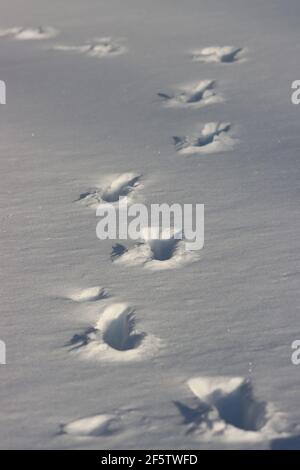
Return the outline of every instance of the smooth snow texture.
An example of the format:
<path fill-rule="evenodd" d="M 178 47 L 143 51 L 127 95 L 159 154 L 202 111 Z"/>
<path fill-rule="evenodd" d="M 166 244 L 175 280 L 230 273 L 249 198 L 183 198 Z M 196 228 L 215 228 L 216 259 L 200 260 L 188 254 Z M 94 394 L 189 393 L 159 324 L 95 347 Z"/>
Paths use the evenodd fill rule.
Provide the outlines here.
<path fill-rule="evenodd" d="M 193 107 L 198 108 L 206 106 L 212 104 L 221 103 L 224 99 L 219 95 L 218 95 L 215 89 L 216 88 L 216 84 L 215 80 L 201 80 L 201 81 L 179 87 L 178 92 L 174 94 L 158 93 L 158 96 L 163 99 L 165 106 L 170 107 Z"/>
<path fill-rule="evenodd" d="M 110 434 L 115 431 L 118 426 L 118 419 L 116 416 L 107 414 L 100 414 L 97 415 L 79 419 L 71 422 L 62 426 L 62 432 L 67 434 L 71 436 L 88 437 L 96 437 Z"/>
<path fill-rule="evenodd" d="M 231 123 L 225 123 L 211 122 L 205 124 L 201 130 L 198 136 L 186 137 L 181 137 L 177 136 L 173 137 L 174 144 L 179 154 L 189 156 L 187 155 L 200 154 L 206 154 L 223 152 L 231 150 L 236 141 L 229 134 L 231 127 Z"/>
<path fill-rule="evenodd" d="M 17 40 L 36 40 L 49 39 L 58 35 L 58 31 L 54 28 L 47 26 L 46 27 L 40 26 L 41 27 L 33 28 L 15 27 L 7 29 L 0 29 L 0 37 L 10 37 Z"/>
<path fill-rule="evenodd" d="M 90 42 L 86 44 L 78 46 L 68 45 L 58 45 L 54 47 L 54 50 L 81 53 L 79 54 L 84 54 L 90 57 L 94 57 L 99 58 L 115 56 L 122 54 L 127 50 L 120 40 L 109 37 L 105 37 L 101 38 L 95 38 Z"/>
<path fill-rule="evenodd" d="M 193 60 L 197 62 L 204 62 L 211 63 L 209 62 L 224 63 L 230 63 L 235 62 L 240 60 L 240 55 L 243 50 L 244 49 L 230 46 L 222 46 L 224 47 L 216 46 L 208 47 L 198 50 L 193 51 Z"/>

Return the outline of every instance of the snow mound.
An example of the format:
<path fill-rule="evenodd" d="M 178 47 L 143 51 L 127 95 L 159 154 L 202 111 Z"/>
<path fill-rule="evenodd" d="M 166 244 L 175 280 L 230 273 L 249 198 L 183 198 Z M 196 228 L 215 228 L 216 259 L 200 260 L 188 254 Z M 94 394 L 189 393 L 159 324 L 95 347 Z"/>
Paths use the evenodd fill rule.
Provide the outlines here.
<path fill-rule="evenodd" d="M 89 436 L 96 437 L 110 434 L 117 430 L 118 426 L 118 417 L 113 415 L 107 414 L 99 414 L 96 415 L 76 420 L 64 425 L 62 425 L 61 429 L 63 433 L 73 436 Z"/>
<path fill-rule="evenodd" d="M 104 288 L 99 286 L 94 286 L 96 287 L 92 287 L 84 289 L 83 289 L 70 295 L 70 299 L 77 302 L 92 301 L 96 301 L 107 297 L 107 294 Z"/>

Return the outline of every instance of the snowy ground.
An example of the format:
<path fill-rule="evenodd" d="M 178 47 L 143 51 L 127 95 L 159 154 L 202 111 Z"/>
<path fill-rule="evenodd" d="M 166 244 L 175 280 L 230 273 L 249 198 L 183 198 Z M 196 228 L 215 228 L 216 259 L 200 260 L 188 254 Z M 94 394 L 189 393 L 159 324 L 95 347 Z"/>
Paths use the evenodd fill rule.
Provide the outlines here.
<path fill-rule="evenodd" d="M 170 448 L 271 448 L 300 446 L 300 369 L 291 364 L 291 342 L 299 338 L 299 107 L 290 104 L 291 82 L 299 78 L 300 35 L 299 26 L 300 5 L 298 0 L 93 0 L 26 0 L 1 1 L 0 77 L 7 85 L 7 105 L 0 105 L 1 257 L 0 285 L 1 301 L 0 337 L 7 345 L 7 365 L 0 365 L 0 448 Z M 147 203 L 205 203 L 205 247 L 196 261 L 189 263 L 171 262 L 168 269 L 148 269 L 142 264 L 110 259 L 113 242 L 100 242 L 95 234 L 96 223 L 95 210 L 78 197 L 94 188 L 106 187 L 121 173 L 140 174 L 141 187 L 133 190 Z M 231 123 L 230 129 L 222 134 L 215 148 L 194 147 L 206 123 Z M 240 50 L 204 50 L 208 47 L 229 45 Z"/>

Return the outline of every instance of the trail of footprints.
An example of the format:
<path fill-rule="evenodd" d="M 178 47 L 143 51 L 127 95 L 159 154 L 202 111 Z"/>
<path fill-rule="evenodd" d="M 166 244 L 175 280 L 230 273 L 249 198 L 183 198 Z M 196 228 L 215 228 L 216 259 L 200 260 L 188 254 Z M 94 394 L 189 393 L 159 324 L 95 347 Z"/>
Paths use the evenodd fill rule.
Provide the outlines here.
<path fill-rule="evenodd" d="M 99 38 L 95 38 L 81 45 L 55 45 L 52 50 L 61 51 L 72 52 L 96 58 L 111 57 L 120 55 L 126 52 L 127 48 L 122 38 L 101 37 Z M 9 38 L 22 41 L 33 40 L 44 40 L 53 38 L 59 35 L 59 31 L 54 28 L 49 26 L 25 27 L 16 26 L 5 29 L 0 29 L 0 38 Z"/>
<path fill-rule="evenodd" d="M 273 439 L 286 436 L 283 414 L 278 412 L 272 404 L 258 400 L 254 397 L 252 383 L 242 377 L 198 377 L 190 379 L 187 383 L 187 387 L 194 396 L 191 404 L 176 400 L 174 404 L 183 420 L 186 432 L 204 441 L 235 442 L 242 441 L 253 442 Z M 108 306 L 95 324 L 79 334 L 74 335 L 67 345 L 70 351 L 80 354 L 82 358 L 113 361 L 141 359 L 155 353 L 159 347 L 159 340 L 137 329 L 135 312 L 128 305 L 115 303 Z M 113 263 L 131 266 L 142 266 L 149 269 L 168 269 L 181 266 L 185 262 L 195 261 L 198 257 L 195 252 L 186 252 L 184 240 L 177 239 L 174 232 L 164 239 L 150 236 L 150 226 L 140 241 L 131 247 L 117 242 L 112 248 L 111 259 Z M 233 147 L 236 141 L 231 134 L 232 127 L 229 122 L 210 122 L 198 127 L 198 131 L 192 136 L 173 136 L 175 148 L 179 155 L 207 154 L 228 151 Z M 225 101 L 216 91 L 216 82 L 212 80 L 203 80 L 179 88 L 177 92 L 171 93 L 159 92 L 158 95 L 166 107 L 198 108 Z M 120 411 L 112 414 L 104 413 L 76 420 L 61 426 L 62 433 L 74 436 L 109 436 L 114 433 L 122 432 L 122 421 L 127 414 Z M 99 204 L 117 202 L 121 197 L 130 195 L 132 199 L 140 185 L 140 174 L 127 173 L 117 177 L 102 189 L 95 188 L 81 194 L 77 200 L 93 208 Z M 230 63 L 240 60 L 242 49 L 230 47 L 211 47 L 195 52 L 192 60 L 206 62 Z M 87 300 L 98 296 L 100 291 L 89 290 L 79 296 L 79 302 L 83 297 Z"/>
<path fill-rule="evenodd" d="M 182 419 L 187 434 L 191 434 L 204 441 L 216 440 L 225 442 L 242 441 L 252 442 L 279 438 L 287 438 L 292 435 L 287 430 L 284 415 L 276 410 L 273 404 L 257 400 L 254 396 L 252 382 L 240 377 L 198 377 L 190 379 L 187 383 L 187 388 L 194 398 L 189 397 L 188 401 L 174 401 L 174 405 Z M 136 313 L 133 308 L 125 303 L 110 302 L 108 292 L 101 285 L 70 293 L 69 300 L 80 303 L 95 302 L 105 302 L 106 306 L 102 308 L 94 324 L 73 335 L 66 345 L 69 351 L 84 360 L 109 361 L 128 361 L 145 359 L 155 354 L 160 346 L 160 340 L 154 336 L 138 329 Z M 111 259 L 115 264 L 122 263 L 154 269 L 167 269 L 180 266 L 185 262 L 191 262 L 198 258 L 185 251 L 184 240 L 177 240 L 174 233 L 165 239 L 150 238 L 148 231 L 139 243 L 130 248 L 118 243 L 112 248 Z M 149 419 L 138 409 L 125 408 L 113 413 L 103 413 L 81 418 L 61 425 L 61 433 L 72 436 L 105 437 L 122 431 L 123 427 L 134 427 L 138 424 L 147 426 Z M 181 155 L 208 154 L 230 150 L 236 141 L 231 134 L 232 127 L 230 123 L 222 122 L 210 122 L 203 125 L 191 136 L 173 136 L 176 151 Z M 92 188 L 79 195 L 78 202 L 93 208 L 106 203 L 114 204 L 126 195 L 132 203 L 141 185 L 141 174 L 125 173 L 114 178 L 107 184 L 100 188 Z M 223 97 L 217 92 L 215 80 L 201 80 L 201 81 L 179 87 L 174 93 L 159 92 L 158 95 L 166 107 L 198 108 L 223 102 Z M 56 45 L 55 50 L 71 52 L 98 58 L 119 55 L 126 51 L 123 40 L 106 37 L 97 39 L 82 45 Z M 220 47 L 215 46 L 193 51 L 192 60 L 196 62 L 228 64 L 243 61 L 243 49 L 229 46 Z M 36 40 L 49 39 L 58 35 L 58 31 L 51 27 L 40 27 L 34 28 L 15 27 L 8 29 L 0 30 L 0 38 L 11 38 L 17 40 Z"/>

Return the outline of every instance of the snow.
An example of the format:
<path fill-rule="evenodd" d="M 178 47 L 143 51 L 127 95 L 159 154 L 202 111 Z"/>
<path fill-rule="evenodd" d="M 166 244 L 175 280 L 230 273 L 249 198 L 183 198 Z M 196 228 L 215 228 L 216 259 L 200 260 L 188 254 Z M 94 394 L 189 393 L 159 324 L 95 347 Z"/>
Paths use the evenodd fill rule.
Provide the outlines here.
<path fill-rule="evenodd" d="M 299 371 L 291 362 L 291 343 L 299 337 L 299 116 L 299 108 L 291 103 L 291 83 L 299 77 L 297 59 L 300 51 L 299 0 L 200 0 L 114 0 L 66 1 L 27 0 L 25 9 L 22 0 L 2 1 L 1 24 L 0 51 L 1 77 L 7 88 L 7 105 L 1 105 L 0 179 L 1 253 L 0 290 L 1 298 L 0 339 L 6 343 L 7 365 L 0 364 L 0 448 L 51 449 L 95 448 L 124 449 L 288 448 L 299 445 L 300 422 Z M 205 245 L 196 261 L 183 263 L 175 258 L 140 263 L 119 262 L 110 258 L 114 241 L 100 241 L 96 236 L 96 209 L 81 194 L 104 195 L 113 200 L 118 192 L 138 195 L 147 203 L 205 203 Z M 218 152 L 192 152 L 186 157 L 174 145 L 173 136 L 186 136 L 192 147 L 206 123 L 230 123 L 230 129 L 217 137 Z M 238 421 L 226 418 L 214 396 L 215 387 L 225 398 L 225 413 L 248 397 L 242 412 L 265 405 L 265 411 L 252 414 L 250 430 L 237 427 Z M 223 99 L 203 106 L 189 106 L 189 96 L 204 79 L 216 84 L 213 91 Z M 186 94 L 181 105 L 169 105 L 159 92 L 181 101 L 182 83 Z M 136 185 L 121 175 L 142 175 L 142 184 Z M 169 263 L 169 269 L 146 269 L 152 263 Z M 70 343 L 73 337 L 81 337 L 84 344 L 74 349 Z M 225 136 L 235 141 L 225 149 L 218 141 Z M 266 425 L 251 426 L 258 416 Z M 125 350 L 119 346 L 125 343 L 135 347 Z M 236 55 L 228 46 L 241 49 Z M 129 337 L 138 334 L 138 342 Z"/>
<path fill-rule="evenodd" d="M 172 96 L 164 93 L 157 93 L 165 102 L 166 106 L 171 107 L 203 107 L 208 105 L 222 102 L 223 100 L 221 96 L 217 95 L 214 89 L 216 88 L 216 84 L 214 80 L 200 80 L 199 82 L 183 85 L 179 88 L 179 92 Z"/>
<path fill-rule="evenodd" d="M 69 46 L 59 45 L 54 47 L 55 50 L 66 51 L 73 51 L 78 53 L 85 54 L 91 57 L 97 57 L 99 58 L 108 57 L 121 54 L 126 52 L 126 47 L 118 42 L 121 42 L 108 37 L 106 38 L 97 38 L 93 39 L 90 43 L 84 45 L 78 46 Z"/>
<path fill-rule="evenodd" d="M 103 312 L 94 327 L 90 327 L 81 334 L 75 334 L 68 344 L 69 350 L 78 353 L 79 358 L 103 362 L 118 361 L 116 362 L 143 360 L 147 356 L 152 357 L 160 345 L 160 340 L 152 335 L 148 333 L 147 334 L 136 329 L 136 317 L 135 312 L 130 306 L 120 303 L 111 303 Z"/>
<path fill-rule="evenodd" d="M 230 46 L 213 46 L 211 47 L 206 47 L 198 51 L 193 51 L 193 58 L 195 61 L 206 62 L 229 63 L 235 62 L 240 60 L 240 56 L 243 51 L 243 48 L 238 48 Z"/>
<path fill-rule="evenodd" d="M 54 37 L 59 33 L 54 28 L 50 27 L 27 28 L 25 27 L 13 27 L 8 29 L 0 30 L 0 37 L 9 37 L 13 38 L 17 40 L 32 40 L 51 39 L 49 38 Z"/>
<path fill-rule="evenodd" d="M 191 138 L 187 137 L 182 138 L 177 136 L 174 137 L 174 142 L 178 152 L 182 155 L 206 154 L 213 153 L 224 152 L 231 149 L 234 145 L 235 141 L 228 133 L 231 128 L 231 123 L 223 123 L 211 122 L 205 124 L 199 133 L 199 135 Z"/>
<path fill-rule="evenodd" d="M 90 301 L 95 301 L 99 300 L 103 298 L 107 295 L 104 288 L 99 286 L 95 286 L 93 287 L 88 288 L 84 289 L 78 291 L 80 292 L 75 292 L 70 294 L 70 298 L 75 301 L 79 302 Z"/>
<path fill-rule="evenodd" d="M 110 426 L 114 424 L 115 418 L 113 415 L 99 415 L 77 420 L 62 427 L 62 431 L 69 435 L 78 436 L 99 436 L 104 435 L 111 431 Z"/>

